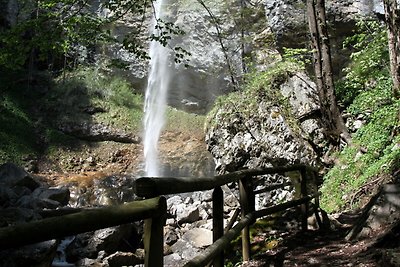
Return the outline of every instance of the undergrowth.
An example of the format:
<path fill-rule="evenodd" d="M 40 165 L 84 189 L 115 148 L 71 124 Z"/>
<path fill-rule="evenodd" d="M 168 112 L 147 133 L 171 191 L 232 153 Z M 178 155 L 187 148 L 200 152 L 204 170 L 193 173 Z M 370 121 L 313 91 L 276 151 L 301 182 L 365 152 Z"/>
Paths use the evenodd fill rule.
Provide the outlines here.
<path fill-rule="evenodd" d="M 260 102 L 268 103 L 272 106 L 276 105 L 284 108 L 283 111 L 286 118 L 290 118 L 290 106 L 286 98 L 284 98 L 280 92 L 279 87 L 291 76 L 302 69 L 302 65 L 299 65 L 297 62 L 289 60 L 284 60 L 278 62 L 273 66 L 262 72 L 256 71 L 252 71 L 245 76 L 245 83 L 242 91 L 237 91 L 217 98 L 212 110 L 208 113 L 207 118 L 206 127 L 209 128 L 217 125 L 220 123 L 219 119 L 224 119 L 228 116 L 234 114 L 239 114 L 244 118 L 249 118 L 259 106 Z"/>
<path fill-rule="evenodd" d="M 4 92 L 0 100 L 0 140 L 1 138 L 0 147 L 0 162 L 12 162 L 21 163 L 21 159 L 24 157 L 35 157 L 38 150 L 38 145 L 36 142 L 36 135 L 34 131 L 34 122 L 30 116 L 30 114 L 25 108 L 23 102 L 23 96 L 19 97 L 17 92 Z"/>
<path fill-rule="evenodd" d="M 108 75 L 97 69 L 91 68 L 84 68 L 73 71 L 67 74 L 65 81 L 62 76 L 56 80 L 56 84 L 47 98 L 47 104 L 50 109 L 56 107 L 55 119 L 70 122 L 90 121 L 114 126 L 129 131 L 138 131 L 141 127 L 141 120 L 143 112 L 143 102 L 141 94 L 135 93 L 134 89 L 130 86 L 129 82 L 120 77 L 112 76 Z M 99 110 L 93 114 L 87 111 L 92 108 Z"/>
<path fill-rule="evenodd" d="M 0 162 L 12 162 L 23 165 L 24 161 L 37 158 L 44 154 L 56 151 L 58 147 L 67 147 L 71 149 L 80 149 L 76 146 L 79 140 L 63 133 L 57 129 L 60 123 L 71 124 L 84 122 L 88 123 L 97 122 L 128 131 L 141 131 L 142 105 L 142 98 L 140 94 L 134 92 L 129 83 L 121 78 L 103 74 L 98 70 L 91 68 L 82 68 L 67 73 L 65 77 L 53 78 L 44 73 L 34 73 L 31 78 L 21 73 L 5 73 L 1 79 L 0 104 L 0 139 Z"/>
<path fill-rule="evenodd" d="M 385 30 L 376 22 L 364 22 L 359 22 L 360 32 L 346 41 L 346 45 L 353 42 L 356 49 L 352 56 L 353 61 L 345 71 L 347 75 L 337 88 L 337 93 L 342 103 L 347 105 L 347 111 L 354 119 L 361 115 L 366 121 L 365 125 L 353 134 L 354 146 L 344 148 L 337 156 L 339 164 L 335 165 L 324 177 L 324 183 L 321 189 L 322 194 L 321 206 L 329 212 L 339 211 L 348 208 L 356 208 L 360 206 L 362 197 L 372 193 L 374 188 L 381 183 L 390 179 L 392 174 L 399 168 L 400 162 L 400 138 L 399 133 L 400 121 L 400 100 L 393 98 L 391 88 L 392 84 L 388 69 L 387 42 Z"/>

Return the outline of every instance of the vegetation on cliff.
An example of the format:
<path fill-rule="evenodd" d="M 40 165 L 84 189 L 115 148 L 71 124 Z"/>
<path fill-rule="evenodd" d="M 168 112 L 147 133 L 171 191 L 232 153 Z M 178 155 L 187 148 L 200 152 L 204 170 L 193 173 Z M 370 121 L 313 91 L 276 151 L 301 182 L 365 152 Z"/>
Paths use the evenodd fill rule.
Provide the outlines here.
<path fill-rule="evenodd" d="M 303 70 L 303 65 L 299 64 L 299 62 L 290 60 L 279 60 L 265 71 L 258 71 L 254 69 L 245 76 L 245 82 L 241 90 L 225 95 L 218 97 L 215 102 L 213 109 L 208 113 L 206 128 L 210 128 L 219 124 L 218 118 L 226 119 L 226 118 L 234 113 L 240 113 L 244 120 L 250 119 L 254 111 L 258 106 L 261 100 L 262 101 L 268 102 L 271 107 L 275 105 L 284 106 L 283 110 L 285 117 L 290 120 L 293 116 L 289 108 L 287 100 L 280 92 L 279 87 L 281 85 L 297 72 Z M 216 117 L 217 112 L 219 112 L 220 117 Z"/>
<path fill-rule="evenodd" d="M 386 33 L 380 23 L 359 21 L 359 33 L 346 40 L 345 45 L 352 46 L 355 50 L 351 55 L 352 62 L 345 70 L 346 75 L 337 87 L 337 93 L 349 116 L 348 120 L 353 120 L 365 121 L 364 125 L 353 134 L 354 146 L 346 147 L 337 154 L 337 162 L 324 178 L 324 183 L 321 189 L 322 193 L 322 207 L 331 212 L 349 208 L 355 208 L 364 203 L 362 197 L 372 195 L 382 182 L 387 182 L 399 175 L 400 157 L 400 136 L 399 132 L 400 122 L 400 100 L 395 98 L 392 92 L 392 80 L 389 73 L 389 62 Z"/>
<path fill-rule="evenodd" d="M 0 145 L 0 162 L 11 161 L 19 163 L 28 159 L 35 159 L 44 153 L 53 151 L 60 146 L 75 146 L 79 141 L 77 137 L 63 133 L 60 129 L 61 125 L 74 125 L 88 123 L 98 123 L 123 129 L 128 132 L 138 132 L 141 127 L 142 101 L 140 94 L 134 92 L 128 82 L 118 77 L 109 77 L 97 69 L 82 68 L 67 74 L 64 78 L 54 79 L 44 73 L 39 73 L 31 80 L 22 74 L 14 74 L 13 79 L 3 79 L 2 84 L 4 89 L 0 104 L 1 111 L 0 120 L 1 125 L 0 134 L 2 141 Z"/>

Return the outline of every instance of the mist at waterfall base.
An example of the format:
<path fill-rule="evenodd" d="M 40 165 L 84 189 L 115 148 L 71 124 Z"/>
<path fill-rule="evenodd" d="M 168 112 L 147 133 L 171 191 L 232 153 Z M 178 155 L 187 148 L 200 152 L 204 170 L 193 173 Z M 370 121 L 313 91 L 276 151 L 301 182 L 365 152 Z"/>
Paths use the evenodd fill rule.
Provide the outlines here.
<path fill-rule="evenodd" d="M 152 41 L 150 45 L 149 53 L 150 57 L 150 66 L 147 89 L 145 94 L 144 117 L 144 147 L 145 169 L 146 176 L 150 176 L 154 177 L 162 175 L 159 165 L 158 152 L 158 143 L 162 129 L 165 123 L 165 114 L 167 102 L 167 96 L 170 82 L 171 72 L 171 63 L 169 59 L 169 50 L 158 42 Z M 153 19 L 153 34 L 158 35 L 158 30 L 154 27 L 156 24 L 156 18 L 161 19 L 165 19 L 163 10 L 165 4 L 165 0 L 160 0 L 155 2 L 155 16 Z"/>

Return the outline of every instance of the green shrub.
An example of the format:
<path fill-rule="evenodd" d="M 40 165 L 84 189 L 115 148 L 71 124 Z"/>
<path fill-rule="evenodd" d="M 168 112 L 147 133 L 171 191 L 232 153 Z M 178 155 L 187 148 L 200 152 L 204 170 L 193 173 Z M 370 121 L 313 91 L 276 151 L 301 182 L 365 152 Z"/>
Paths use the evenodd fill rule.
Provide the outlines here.
<path fill-rule="evenodd" d="M 345 148 L 338 157 L 339 163 L 334 167 L 325 175 L 323 185 L 321 189 L 322 195 L 321 202 L 321 206 L 329 212 L 338 211 L 342 209 L 358 207 L 358 197 L 356 194 L 363 185 L 378 177 L 385 177 L 391 174 L 397 167 L 400 161 L 400 135 L 394 135 L 400 126 L 399 117 L 400 103 L 399 99 L 391 104 L 388 104 L 377 109 L 372 113 L 367 124 L 356 132 L 353 138 L 355 146 Z M 369 97 L 369 95 L 364 94 L 360 94 L 357 98 Z M 358 147 L 362 147 L 367 150 L 363 153 L 359 151 Z M 365 99 L 360 101 L 366 103 Z"/>
<path fill-rule="evenodd" d="M 336 83 L 336 93 L 338 101 L 346 105 L 351 104 L 355 97 L 359 94 L 374 87 L 375 82 L 388 77 L 389 73 L 389 66 L 388 61 L 389 59 L 387 43 L 387 36 L 385 26 L 376 21 L 369 21 L 361 20 L 357 23 L 358 31 L 352 36 L 345 39 L 344 47 L 354 51 L 351 55 L 351 63 L 344 69 L 345 77 Z"/>
<path fill-rule="evenodd" d="M 216 116 L 217 112 L 220 114 L 219 118 L 223 118 L 234 113 L 239 114 L 243 119 L 250 117 L 258 107 L 258 106 L 261 101 L 276 105 L 283 107 L 283 114 L 287 120 L 291 121 L 291 113 L 290 106 L 286 98 L 284 98 L 280 92 L 280 85 L 287 81 L 289 77 L 299 71 L 303 70 L 303 67 L 294 61 L 284 60 L 276 63 L 265 71 L 259 72 L 261 71 L 254 70 L 248 73 L 245 77 L 245 83 L 242 90 L 218 97 L 215 102 L 213 108 L 207 115 L 206 127 L 211 127 L 219 124 L 218 118 Z"/>
<path fill-rule="evenodd" d="M 388 68 L 389 64 L 386 32 L 383 26 L 377 22 L 365 21 L 358 22 L 359 30 L 354 36 L 347 39 L 344 45 L 352 47 L 355 51 L 351 56 L 351 62 L 345 70 L 346 75 L 337 88 L 338 99 L 347 106 L 346 110 L 351 115 L 355 117 L 361 114 L 368 122 L 353 135 L 354 146 L 345 148 L 338 155 L 338 163 L 325 175 L 322 189 L 321 206 L 329 212 L 338 211 L 348 208 L 358 207 L 361 195 L 367 195 L 373 192 L 363 186 L 375 179 L 389 177 L 400 161 L 400 155 L 398 129 L 400 125 L 399 119 L 400 101 L 392 98 L 392 81 L 390 77 Z M 361 146 L 365 152 L 359 151 Z"/>

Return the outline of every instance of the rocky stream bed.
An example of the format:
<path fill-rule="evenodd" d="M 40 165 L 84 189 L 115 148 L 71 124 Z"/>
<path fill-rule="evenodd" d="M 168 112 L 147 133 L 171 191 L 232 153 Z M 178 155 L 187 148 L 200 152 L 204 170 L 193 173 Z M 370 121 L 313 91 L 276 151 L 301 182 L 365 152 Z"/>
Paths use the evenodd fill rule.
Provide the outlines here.
<path fill-rule="evenodd" d="M 398 238 L 399 198 L 395 194 L 400 191 L 398 185 L 387 185 L 369 208 L 371 216 L 367 215 L 364 220 L 359 221 L 361 211 L 354 211 L 329 216 L 329 227 L 325 229 L 318 229 L 314 217 L 309 218 L 309 231 L 301 232 L 295 211 L 284 213 L 259 223 L 252 236 L 252 260 L 234 266 L 399 266 L 397 260 L 399 242 Z M 0 174 L 1 226 L 39 219 L 52 210 L 69 208 L 96 207 L 107 206 L 134 200 L 132 192 L 135 176 L 126 174 L 112 175 L 94 171 L 68 176 L 43 175 L 29 173 L 20 167 L 10 163 L 0 165 Z M 61 240 L 52 240 L 16 249 L 4 250 L 0 252 L 0 266 L 130 266 L 143 263 L 142 225 L 138 222 L 81 234 Z M 211 198 L 212 191 L 167 196 L 168 218 L 164 229 L 165 247 L 164 266 L 180 266 L 197 255 L 212 242 Z M 224 217 L 226 224 L 238 207 L 238 193 L 234 185 L 223 188 L 225 194 L 224 207 Z M 291 197 L 289 189 L 269 197 L 270 200 L 281 201 Z M 346 236 L 353 225 L 357 225 L 361 225 L 360 232 L 355 234 L 356 239 L 346 240 Z M 236 257 L 235 247 L 239 249 L 237 241 L 232 243 L 233 249 L 227 252 L 227 257 L 240 262 Z M 390 220 L 382 218 L 390 214 Z M 262 203 L 267 206 L 272 203 Z"/>

